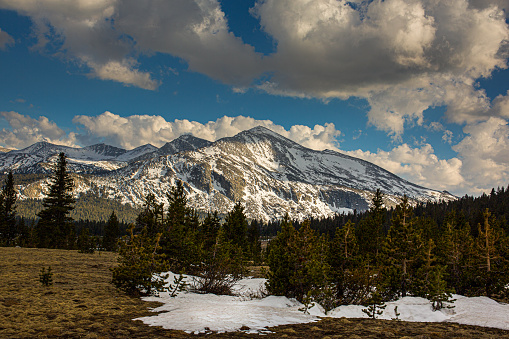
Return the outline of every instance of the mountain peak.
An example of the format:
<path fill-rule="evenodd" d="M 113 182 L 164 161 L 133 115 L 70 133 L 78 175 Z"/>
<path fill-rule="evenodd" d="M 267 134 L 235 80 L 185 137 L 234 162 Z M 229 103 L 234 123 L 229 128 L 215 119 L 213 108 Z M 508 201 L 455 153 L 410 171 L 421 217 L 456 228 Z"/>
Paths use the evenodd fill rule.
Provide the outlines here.
<path fill-rule="evenodd" d="M 239 142 L 249 144 L 255 144 L 261 142 L 267 142 L 273 145 L 273 146 L 278 145 L 283 147 L 281 148 L 298 148 L 300 149 L 304 147 L 293 141 L 263 126 L 256 126 L 256 127 L 243 131 L 232 137 L 223 138 L 218 140 L 226 142 L 231 141 Z"/>
<path fill-rule="evenodd" d="M 168 142 L 159 149 L 159 153 L 165 155 L 169 155 L 177 153 L 184 151 L 193 151 L 199 148 L 210 146 L 211 142 L 194 136 L 190 134 L 184 134 L 173 140 Z"/>

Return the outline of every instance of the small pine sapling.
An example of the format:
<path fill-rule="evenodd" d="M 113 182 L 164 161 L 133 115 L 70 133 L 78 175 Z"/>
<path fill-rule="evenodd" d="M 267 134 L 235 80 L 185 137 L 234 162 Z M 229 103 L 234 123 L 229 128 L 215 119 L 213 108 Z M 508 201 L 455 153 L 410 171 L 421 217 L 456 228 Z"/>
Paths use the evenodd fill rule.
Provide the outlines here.
<path fill-rule="evenodd" d="M 130 235 L 119 242 L 119 247 L 118 251 L 119 255 L 118 260 L 119 265 L 111 269 L 112 273 L 112 283 L 118 288 L 131 295 L 137 296 L 142 295 L 158 295 L 158 292 L 162 292 L 168 290 L 165 286 L 168 275 L 160 272 L 166 272 L 169 268 L 168 263 L 162 259 L 162 256 L 157 253 L 161 234 L 157 234 L 155 238 L 149 236 L 146 228 L 144 228 L 141 234 L 134 235 L 134 225 L 129 228 Z"/>
<path fill-rule="evenodd" d="M 43 286 L 49 287 L 50 286 L 53 284 L 52 278 L 53 274 L 51 270 L 51 268 L 49 265 L 47 272 L 44 267 L 42 268 L 40 273 L 39 276 L 39 280 Z"/>
<path fill-rule="evenodd" d="M 398 313 L 398 306 L 395 306 L 394 309 L 394 311 L 395 317 L 391 319 L 393 320 L 398 321 L 402 320 L 398 317 L 402 314 Z"/>
<path fill-rule="evenodd" d="M 179 292 L 185 291 L 187 284 L 184 279 L 184 277 L 181 273 L 178 277 L 174 275 L 174 279 L 173 284 L 169 284 L 168 289 L 169 295 L 173 298 L 177 296 Z"/>
<path fill-rule="evenodd" d="M 303 296 L 302 301 L 303 307 L 299 308 L 298 310 L 303 312 L 305 314 L 309 314 L 309 309 L 313 307 L 314 307 L 315 303 L 313 301 L 314 297 L 313 299 L 312 293 L 311 291 L 307 291 L 309 292 Z"/>
<path fill-rule="evenodd" d="M 379 316 L 382 315 L 386 306 L 379 292 L 375 291 L 372 295 L 368 301 L 368 305 L 366 309 L 362 309 L 362 313 L 363 312 L 368 315 L 369 318 L 376 319 L 378 315 Z"/>
<path fill-rule="evenodd" d="M 426 295 L 427 299 L 431 302 L 431 306 L 433 311 L 437 311 L 445 308 L 450 309 L 456 307 L 450 304 L 454 303 L 455 299 L 452 299 L 452 294 L 450 290 L 446 286 L 446 282 L 443 278 L 443 271 L 440 267 L 432 272 L 431 277 L 428 294 Z"/>

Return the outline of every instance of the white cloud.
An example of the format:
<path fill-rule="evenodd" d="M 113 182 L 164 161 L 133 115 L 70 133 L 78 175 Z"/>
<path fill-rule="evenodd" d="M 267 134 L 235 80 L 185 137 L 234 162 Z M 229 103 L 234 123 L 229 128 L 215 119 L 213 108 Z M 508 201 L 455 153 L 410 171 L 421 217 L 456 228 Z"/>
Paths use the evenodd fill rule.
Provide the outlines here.
<path fill-rule="evenodd" d="M 149 73 L 139 71 L 133 67 L 135 63 L 133 59 L 125 59 L 121 61 L 110 61 L 105 64 L 97 64 L 93 62 L 88 64 L 93 68 L 94 72 L 93 74 L 99 78 L 105 80 L 111 80 L 120 82 L 126 85 L 133 85 L 144 89 L 151 90 L 157 89 L 160 84 L 159 82 L 152 79 Z"/>
<path fill-rule="evenodd" d="M 243 43 L 241 39 L 230 32 L 227 21 L 218 1 L 214 0 L 150 0 L 146 1 L 126 0 L 118 3 L 115 18 L 115 27 L 135 39 L 137 48 L 146 51 L 153 51 L 170 54 L 183 59 L 187 62 L 191 70 L 199 72 L 237 87 L 247 86 L 251 84 L 252 80 L 260 75 L 263 70 L 261 56 L 254 51 L 254 47 Z"/>
<path fill-rule="evenodd" d="M 133 52 L 132 42 L 128 39 L 122 38 L 123 34 L 115 29 L 112 20 L 119 1 L 115 0 L 80 0 L 76 1 L 56 0 L 41 1 L 37 0 L 16 1 L 12 0 L 0 0 L 0 8 L 4 8 L 14 10 L 31 18 L 38 41 L 34 47 L 46 53 L 62 56 L 76 60 L 92 70 L 90 75 L 105 80 L 112 80 L 146 89 L 156 89 L 159 83 L 152 79 L 150 74 L 136 69 L 137 64 L 130 56 Z"/>
<path fill-rule="evenodd" d="M 391 0 L 354 3 L 346 0 L 273 0 L 257 1 L 251 12 L 260 22 L 262 28 L 276 43 L 275 53 L 263 57 L 229 30 L 227 19 L 218 0 L 81 0 L 77 1 L 57 0 L 0 0 L 0 7 L 15 10 L 32 18 L 38 39 L 38 47 L 45 47 L 46 52 L 55 53 L 77 60 L 88 67 L 92 76 L 150 90 L 156 89 L 162 82 L 139 65 L 139 55 L 157 52 L 178 57 L 186 61 L 190 69 L 231 85 L 234 92 L 242 93 L 248 88 L 257 88 L 271 94 L 307 98 L 315 97 L 327 101 L 333 98 L 345 99 L 354 96 L 367 99 L 371 107 L 368 113 L 370 123 L 398 139 L 408 125 L 422 124 L 424 111 L 429 107 L 446 105 L 448 121 L 461 124 L 485 121 L 495 113 L 485 92 L 475 86 L 478 78 L 489 77 L 494 70 L 507 67 L 509 28 L 506 21 L 507 0 L 454 0 L 446 1 L 424 0 Z"/>
<path fill-rule="evenodd" d="M 104 142 L 129 149 L 149 143 L 159 147 L 183 134 L 190 134 L 210 141 L 214 141 L 221 138 L 234 136 L 240 132 L 258 126 L 264 126 L 290 139 L 307 147 L 320 150 L 327 149 L 337 149 L 338 143 L 336 139 L 340 135 L 340 131 L 336 130 L 334 124 L 316 125 L 312 128 L 300 125 L 294 125 L 289 130 L 268 120 L 257 120 L 253 118 L 244 116 L 230 117 L 225 116 L 214 121 L 210 121 L 204 124 L 195 121 L 183 120 L 166 121 L 162 116 L 136 115 L 124 117 L 108 112 L 96 116 L 76 116 L 72 121 L 79 126 L 80 132 L 75 137 L 83 144 L 90 144 L 100 142 Z"/>
<path fill-rule="evenodd" d="M 509 126 L 507 120 L 491 116 L 487 121 L 467 125 L 463 130 L 467 136 L 460 142 L 452 147 L 459 155 L 450 159 L 439 159 L 434 153 L 433 146 L 426 144 L 417 148 L 413 148 L 404 143 L 388 151 L 379 150 L 375 153 L 360 150 L 344 152 L 349 155 L 361 158 L 374 163 L 410 181 L 430 188 L 447 190 L 460 195 L 466 194 L 477 195 L 483 192 L 488 192 L 494 187 L 508 186 L 509 182 Z M 452 131 L 444 130 L 443 142 L 451 143 Z"/>
<path fill-rule="evenodd" d="M 391 134 L 396 138 L 403 133 L 406 124 L 421 124 L 424 110 L 433 106 L 448 105 L 447 116 L 451 122 L 470 123 L 490 118 L 489 101 L 484 92 L 474 86 L 476 78 L 489 76 L 494 69 L 506 67 L 507 54 L 500 52 L 506 50 L 509 39 L 509 31 L 500 1 L 494 1 L 482 6 L 470 6 L 466 0 L 439 1 L 413 0 L 409 1 L 397 0 L 375 1 L 363 4 L 354 9 L 348 1 L 323 0 L 269 0 L 257 3 L 253 12 L 260 19 L 263 29 L 277 41 L 277 52 L 266 60 L 273 75 L 261 88 L 272 94 L 306 97 L 312 96 L 327 99 L 334 97 L 343 98 L 357 96 L 366 98 L 370 104 L 369 123 Z"/>
<path fill-rule="evenodd" d="M 469 125 L 464 128 L 464 133 L 469 134 L 462 141 L 453 147 L 463 161 L 464 167 L 463 172 L 466 179 L 471 182 L 474 189 L 478 191 L 491 189 L 494 186 L 507 186 L 509 182 L 509 129 L 508 122 L 504 119 L 492 117 L 485 122 Z"/>
<path fill-rule="evenodd" d="M 38 141 L 44 141 L 71 146 L 92 144 L 101 142 L 129 149 L 148 143 L 159 147 L 183 134 L 190 134 L 211 141 L 233 136 L 240 132 L 258 126 L 264 126 L 304 146 L 318 150 L 328 149 L 339 150 L 338 138 L 342 135 L 332 123 L 312 127 L 295 124 L 288 129 L 269 120 L 260 120 L 243 116 L 231 117 L 225 116 L 206 123 L 184 120 L 167 121 L 162 116 L 136 115 L 124 117 L 108 112 L 95 116 L 75 116 L 73 121 L 79 131 L 67 134 L 53 122 L 42 116 L 36 119 L 13 112 L 1 112 L 0 116 L 8 122 L 10 129 L 0 129 L 1 146 L 8 148 L 21 148 L 26 147 Z M 448 159 L 439 159 L 432 146 L 424 141 L 419 147 L 412 147 L 405 143 L 388 151 L 380 150 L 373 152 L 358 150 L 343 153 L 372 162 L 403 178 L 426 187 L 450 191 L 459 195 L 466 194 L 476 194 L 490 189 L 494 186 L 507 186 L 509 176 L 509 126 L 506 120 L 493 117 L 484 122 L 470 124 L 464 128 L 465 138 L 453 147 L 459 156 Z M 450 131 L 444 130 L 444 141 L 450 143 L 452 135 Z M 437 131 L 444 129 L 440 124 L 433 124 Z"/>
<path fill-rule="evenodd" d="M 7 48 L 7 46 L 14 44 L 14 39 L 7 33 L 1 29 L 0 30 L 0 50 L 3 50 Z"/>
<path fill-rule="evenodd" d="M 465 182 L 462 172 L 462 161 L 457 158 L 452 158 L 447 160 L 438 158 L 434 153 L 432 145 L 426 144 L 418 148 L 412 148 L 405 143 L 388 151 L 379 150 L 375 153 L 360 150 L 345 152 L 346 154 L 366 160 L 378 165 L 383 168 L 412 182 L 429 188 L 453 191 L 464 186 Z"/>
<path fill-rule="evenodd" d="M 91 69 L 91 75 L 104 80 L 112 80 L 150 90 L 156 89 L 161 82 L 153 79 L 151 74 L 138 69 L 137 57 L 140 53 L 151 54 L 155 52 L 167 53 L 183 59 L 188 63 L 190 69 L 231 84 L 242 85 L 249 85 L 253 78 L 261 74 L 260 56 L 254 52 L 254 47 L 245 44 L 228 30 L 228 25 L 219 3 L 215 0 L 147 0 L 141 2 L 137 0 L 81 0 L 77 1 L 57 0 L 40 1 L 36 0 L 19 1 L 11 0 L 0 0 L 0 7 L 15 10 L 32 19 L 38 40 L 37 47 L 52 54 L 56 47 L 56 53 L 79 61 Z"/>
<path fill-rule="evenodd" d="M 19 149 L 30 146 L 34 143 L 41 141 L 45 141 L 56 144 L 71 146 L 75 146 L 74 133 L 69 133 L 68 135 L 52 121 L 42 115 L 38 120 L 15 112 L 11 111 L 9 112 L 0 112 L 0 117 L 4 118 L 8 123 L 12 129 L 5 129 L 0 130 L 0 138 L 2 144 L 7 148 Z"/>

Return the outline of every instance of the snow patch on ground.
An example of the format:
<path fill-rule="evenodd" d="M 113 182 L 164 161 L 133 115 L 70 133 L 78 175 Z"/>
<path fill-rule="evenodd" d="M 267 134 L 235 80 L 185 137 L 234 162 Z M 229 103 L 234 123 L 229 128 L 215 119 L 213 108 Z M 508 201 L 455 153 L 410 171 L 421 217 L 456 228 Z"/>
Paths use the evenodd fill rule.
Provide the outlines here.
<path fill-rule="evenodd" d="M 154 312 L 162 312 L 157 315 L 135 319 L 153 326 L 161 326 L 166 329 L 182 330 L 191 333 L 204 333 L 212 331 L 225 332 L 242 330 L 252 333 L 263 333 L 268 331 L 267 327 L 289 324 L 306 323 L 316 321 L 321 317 L 367 318 L 366 314 L 361 311 L 365 306 L 351 305 L 341 306 L 331 311 L 326 315 L 320 305 L 316 305 L 305 314 L 300 309 L 304 306 L 296 300 L 278 296 L 270 296 L 260 299 L 251 299 L 253 295 L 259 294 L 264 289 L 265 279 L 248 279 L 241 279 L 235 286 L 234 290 L 237 296 L 220 296 L 212 294 L 202 294 L 183 292 L 174 298 L 169 297 L 167 293 L 156 297 L 148 297 L 143 300 L 163 302 L 163 306 L 153 309 Z M 384 319 L 391 319 L 396 318 L 394 310 L 397 305 L 398 318 L 404 321 L 427 322 L 453 322 L 463 324 L 500 328 L 509 331 L 509 305 L 499 303 L 486 297 L 478 297 L 470 298 L 459 295 L 454 295 L 454 308 L 449 309 L 445 308 L 437 312 L 432 311 L 430 302 L 426 299 L 417 297 L 406 297 L 394 302 L 388 302 L 383 314 L 377 318 Z M 173 282 L 174 275 L 170 274 L 167 282 Z M 186 275 L 186 280 L 189 284 L 193 278 Z"/>

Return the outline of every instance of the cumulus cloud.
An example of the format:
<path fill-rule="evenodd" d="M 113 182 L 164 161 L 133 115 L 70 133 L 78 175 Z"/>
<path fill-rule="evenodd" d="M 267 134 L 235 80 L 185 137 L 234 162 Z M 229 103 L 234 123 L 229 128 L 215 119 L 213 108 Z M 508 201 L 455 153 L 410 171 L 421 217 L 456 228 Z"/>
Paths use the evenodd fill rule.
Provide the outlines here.
<path fill-rule="evenodd" d="M 508 184 L 509 172 L 509 129 L 508 122 L 502 118 L 491 117 L 485 122 L 469 125 L 464 128 L 464 133 L 469 134 L 462 141 L 453 147 L 461 159 L 464 165 L 463 173 L 466 179 L 473 184 L 475 189 L 479 191 L 490 189 L 494 185 L 506 186 Z"/>
<path fill-rule="evenodd" d="M 430 106 L 448 105 L 447 116 L 451 122 L 470 123 L 489 118 L 489 100 L 483 90 L 475 88 L 475 79 L 489 76 L 494 69 L 506 67 L 507 56 L 503 51 L 507 49 L 509 34 L 501 1 L 485 1 L 483 5 L 469 6 L 469 2 L 464 0 L 443 1 L 399 0 L 376 1 L 354 5 L 347 1 L 323 0 L 316 1 L 296 0 L 269 0 L 257 3 L 253 11 L 260 21 L 264 30 L 277 41 L 277 52 L 268 58 L 274 76 L 261 88 L 272 94 L 317 97 L 327 99 L 334 97 L 343 98 L 357 96 L 366 98 L 370 104 L 369 123 L 397 137 L 403 133 L 406 124 L 422 124 L 423 112 Z"/>
<path fill-rule="evenodd" d="M 5 129 L 0 130 L 0 138 L 4 147 L 9 148 L 20 149 L 31 145 L 36 142 L 45 141 L 56 144 L 71 146 L 75 146 L 74 133 L 67 134 L 53 122 L 43 116 L 39 117 L 39 119 L 34 119 L 28 116 L 23 115 L 16 112 L 11 111 L 9 112 L 0 112 L 0 116 L 7 121 L 11 128 L 12 129 Z"/>
<path fill-rule="evenodd" d="M 5 0 L 0 0 L 0 8 L 15 10 L 19 13 L 30 17 L 34 26 L 34 32 L 38 40 L 34 48 L 51 55 L 57 55 L 75 60 L 90 69 L 90 75 L 105 80 L 111 80 L 147 89 L 156 89 L 158 82 L 151 79 L 151 75 L 136 68 L 137 64 L 130 56 L 133 50 L 133 46 L 130 40 L 123 37 L 123 33 L 114 29 L 113 18 L 118 0 L 81 0 L 77 1 L 55 0 L 48 1 L 30 0 L 25 1 Z"/>
<path fill-rule="evenodd" d="M 152 79 L 149 73 L 137 71 L 132 65 L 136 64 L 133 59 L 125 59 L 121 61 L 110 61 L 105 64 L 97 64 L 91 61 L 90 65 L 94 71 L 93 75 L 94 75 L 101 79 L 117 81 L 127 85 L 132 85 L 149 90 L 156 90 L 160 83 Z"/>
<path fill-rule="evenodd" d="M 475 85 L 478 78 L 489 77 L 494 70 L 506 68 L 509 46 L 509 28 L 506 22 L 508 0 L 490 0 L 476 1 L 458 0 L 442 1 L 420 0 L 353 1 L 341 0 L 258 0 L 250 11 L 259 21 L 262 28 L 275 42 L 275 52 L 264 57 L 230 31 L 225 14 L 217 0 L 82 0 L 78 1 L 0 0 L 0 7 L 14 10 L 33 19 L 38 46 L 52 52 L 77 60 L 88 67 L 92 76 L 150 90 L 156 89 L 162 83 L 139 64 L 139 54 L 150 55 L 155 52 L 173 55 L 186 61 L 190 69 L 231 85 L 233 90 L 239 92 L 254 88 L 276 95 L 324 99 L 358 97 L 367 99 L 370 105 L 369 123 L 398 139 L 408 125 L 422 124 L 424 111 L 429 107 L 446 105 L 448 121 L 469 124 L 489 119 L 494 113 L 486 93 Z"/>
<path fill-rule="evenodd" d="M 427 143 L 419 147 L 413 148 L 406 144 L 399 145 L 388 151 L 380 150 L 373 152 L 358 150 L 343 153 L 372 162 L 412 182 L 428 187 L 447 190 L 460 195 L 465 194 L 479 194 L 483 192 L 488 192 L 491 188 L 499 186 L 507 186 L 509 182 L 509 125 L 507 120 L 497 117 L 491 117 L 487 121 L 470 124 L 464 127 L 463 131 L 467 136 L 451 148 L 459 154 L 451 159 L 439 159 L 434 153 L 433 147 Z M 442 140 L 451 144 L 452 132 L 445 130 Z"/>
<path fill-rule="evenodd" d="M 241 39 L 229 32 L 228 25 L 219 3 L 215 0 L 149 0 L 141 2 L 136 0 L 82 0 L 78 1 L 56 0 L 47 1 L 31 0 L 24 1 L 0 0 L 0 8 L 12 9 L 31 18 L 38 41 L 36 47 L 46 52 L 53 53 L 76 60 L 90 68 L 90 75 L 105 80 L 111 80 L 146 89 L 153 90 L 160 86 L 160 81 L 153 79 L 153 75 L 148 72 L 140 70 L 137 60 L 140 53 L 149 55 L 155 52 L 167 53 L 183 59 L 188 63 L 190 69 L 231 84 L 242 85 L 249 85 L 253 78 L 260 74 L 260 58 L 254 51 L 254 47 L 244 44 Z"/>
<path fill-rule="evenodd" d="M 0 50 L 3 50 L 7 48 L 7 46 L 11 45 L 14 43 L 14 39 L 7 33 L 1 29 L 0 30 Z"/>
<path fill-rule="evenodd" d="M 137 0 L 126 0 L 118 3 L 115 19 L 116 28 L 134 38 L 139 49 L 170 54 L 181 58 L 187 62 L 191 70 L 199 72 L 237 87 L 250 85 L 253 79 L 259 76 L 264 68 L 261 62 L 261 56 L 254 51 L 254 47 L 243 43 L 241 39 L 230 32 L 227 21 L 218 1 L 214 0 L 162 0 L 150 0 L 141 2 Z"/>
<path fill-rule="evenodd" d="M 204 124 L 195 121 L 183 120 L 166 121 L 162 116 L 140 115 L 133 115 L 125 118 L 107 111 L 97 116 L 76 116 L 72 121 L 79 126 L 80 132 L 76 136 L 77 140 L 86 145 L 99 142 L 103 142 L 129 149 L 149 143 L 159 147 L 168 142 L 184 134 L 191 134 L 197 137 L 212 141 L 225 137 L 231 137 L 242 131 L 258 126 L 264 126 L 288 138 L 309 148 L 321 150 L 326 149 L 336 149 L 339 145 L 336 139 L 340 135 L 340 131 L 336 130 L 334 124 L 316 125 L 312 128 L 301 125 L 294 125 L 289 130 L 268 120 L 257 120 L 253 118 L 244 116 L 230 117 L 225 116 L 214 121 L 210 121 Z"/>
<path fill-rule="evenodd" d="M 366 160 L 378 165 L 383 168 L 408 180 L 422 186 L 445 190 L 454 190 L 464 186 L 465 180 L 462 174 L 462 161 L 456 157 L 449 159 L 439 159 L 434 153 L 434 149 L 429 143 L 417 148 L 413 148 L 406 144 L 402 144 L 389 151 L 378 150 L 376 153 L 360 150 L 345 152 L 346 154 Z"/>

